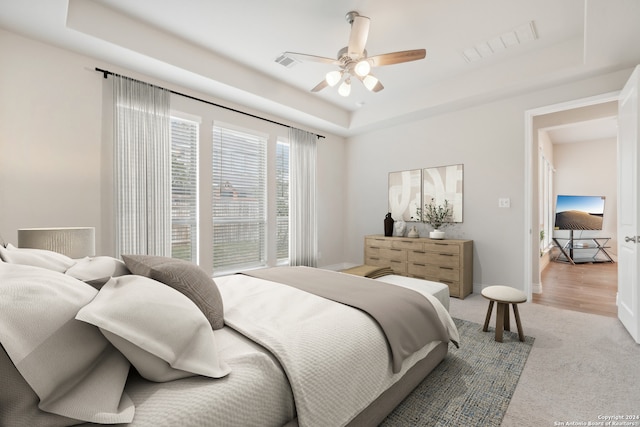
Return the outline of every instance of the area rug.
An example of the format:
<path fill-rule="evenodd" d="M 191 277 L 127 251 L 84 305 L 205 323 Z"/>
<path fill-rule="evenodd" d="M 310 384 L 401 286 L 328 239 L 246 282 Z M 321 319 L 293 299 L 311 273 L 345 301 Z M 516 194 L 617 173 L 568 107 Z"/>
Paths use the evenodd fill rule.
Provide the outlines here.
<path fill-rule="evenodd" d="M 503 343 L 495 342 L 495 330 L 490 327 L 488 332 L 483 332 L 481 325 L 463 320 L 454 319 L 460 335 L 460 349 L 450 344 L 448 355 L 420 385 L 380 424 L 385 427 L 444 426 L 500 426 L 535 339 L 526 335 L 525 342 L 519 342 L 517 332 L 504 331 Z"/>

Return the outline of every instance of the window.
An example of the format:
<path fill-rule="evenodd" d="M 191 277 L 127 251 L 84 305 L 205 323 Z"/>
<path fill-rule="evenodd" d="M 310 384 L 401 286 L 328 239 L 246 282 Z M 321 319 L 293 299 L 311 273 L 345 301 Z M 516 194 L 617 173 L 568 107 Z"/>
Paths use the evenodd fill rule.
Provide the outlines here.
<path fill-rule="evenodd" d="M 287 141 L 278 140 L 276 148 L 276 202 L 277 240 L 276 247 L 278 264 L 284 264 L 288 262 L 289 256 L 289 145 Z"/>
<path fill-rule="evenodd" d="M 199 123 L 172 117 L 171 122 L 171 257 L 198 263 L 198 141 Z"/>
<path fill-rule="evenodd" d="M 212 199 L 213 235 L 213 266 L 214 272 L 260 266 L 266 265 L 266 226 L 267 222 L 266 207 L 266 158 L 267 136 L 226 126 L 215 125 L 213 130 Z"/>

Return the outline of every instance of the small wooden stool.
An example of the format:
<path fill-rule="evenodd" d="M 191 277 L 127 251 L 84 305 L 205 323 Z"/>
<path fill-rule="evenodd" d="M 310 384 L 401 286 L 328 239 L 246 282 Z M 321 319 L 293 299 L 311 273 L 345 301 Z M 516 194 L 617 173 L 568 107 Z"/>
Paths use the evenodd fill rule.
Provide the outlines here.
<path fill-rule="evenodd" d="M 490 300 L 486 318 L 483 329 L 483 331 L 487 331 L 491 316 L 494 302 L 497 302 L 497 310 L 495 334 L 495 340 L 499 342 L 503 342 L 503 330 L 510 331 L 509 308 L 509 304 L 512 304 L 520 341 L 524 342 L 525 340 L 520 320 L 517 304 L 527 301 L 526 295 L 521 291 L 511 287 L 505 286 L 490 286 L 485 288 L 481 292 L 482 296 Z"/>

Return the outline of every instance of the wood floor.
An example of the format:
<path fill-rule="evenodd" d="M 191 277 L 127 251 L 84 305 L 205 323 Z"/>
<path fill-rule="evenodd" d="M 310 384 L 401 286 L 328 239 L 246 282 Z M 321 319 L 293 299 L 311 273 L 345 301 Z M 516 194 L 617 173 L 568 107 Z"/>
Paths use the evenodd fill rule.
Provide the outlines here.
<path fill-rule="evenodd" d="M 617 263 L 602 263 L 573 265 L 566 263 L 550 262 L 541 275 L 543 293 L 539 294 L 533 293 L 533 302 L 553 307 L 613 317 L 617 317 L 616 295 L 617 291 Z"/>

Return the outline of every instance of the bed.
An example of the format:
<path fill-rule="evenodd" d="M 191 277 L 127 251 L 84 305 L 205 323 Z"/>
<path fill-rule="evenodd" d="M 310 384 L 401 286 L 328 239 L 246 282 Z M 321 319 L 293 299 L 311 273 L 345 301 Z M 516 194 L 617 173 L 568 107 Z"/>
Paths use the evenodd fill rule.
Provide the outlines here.
<path fill-rule="evenodd" d="M 70 261 L 52 253 L 0 247 L 0 341 L 2 348 L 0 355 L 0 425 L 52 426 L 109 424 L 127 426 L 303 426 L 378 425 L 445 356 L 451 342 L 457 345 L 458 334 L 446 308 L 442 287 L 389 276 L 386 281 L 307 267 L 282 267 L 211 279 L 194 264 L 162 257 L 124 256 L 122 260 L 104 257 Z M 354 309 L 363 292 L 386 295 Z M 391 316 L 377 313 L 381 305 L 392 305 Z M 416 329 L 405 324 L 415 324 L 421 316 L 429 320 Z M 390 300 L 386 293 L 396 294 L 400 288 L 399 298 Z M 408 313 L 409 321 L 397 315 L 399 311 Z M 404 307 L 403 299 L 418 300 Z M 326 292 L 330 281 L 336 289 Z"/>

